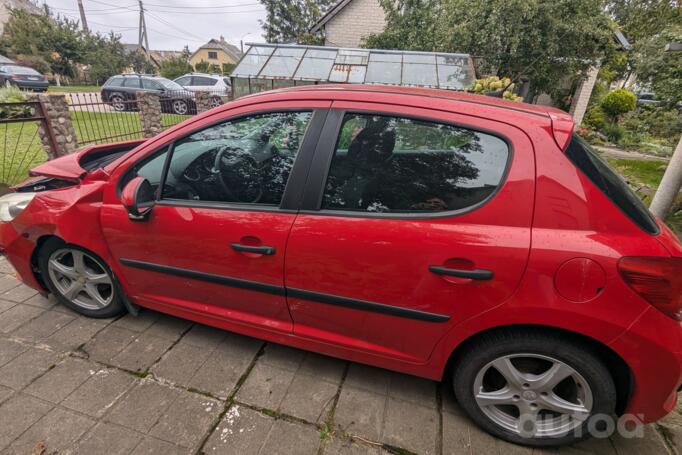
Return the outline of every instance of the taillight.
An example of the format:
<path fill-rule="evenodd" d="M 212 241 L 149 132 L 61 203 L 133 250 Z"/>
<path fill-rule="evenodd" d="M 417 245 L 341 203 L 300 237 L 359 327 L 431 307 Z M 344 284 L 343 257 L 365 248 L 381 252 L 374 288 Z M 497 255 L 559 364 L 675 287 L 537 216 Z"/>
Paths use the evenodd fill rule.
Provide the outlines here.
<path fill-rule="evenodd" d="M 668 316 L 677 320 L 682 320 L 682 258 L 670 257 L 622 257 L 618 263 L 618 270 L 625 282 L 638 294 L 649 303 Z"/>

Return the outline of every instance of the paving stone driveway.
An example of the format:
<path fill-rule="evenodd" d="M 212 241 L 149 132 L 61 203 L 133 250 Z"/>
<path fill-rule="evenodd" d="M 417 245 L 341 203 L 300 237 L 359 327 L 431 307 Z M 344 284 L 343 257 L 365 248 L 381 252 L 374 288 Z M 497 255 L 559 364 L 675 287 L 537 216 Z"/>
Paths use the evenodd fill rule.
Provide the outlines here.
<path fill-rule="evenodd" d="M 543 453 L 656 454 L 677 453 L 676 444 L 682 444 L 682 415 L 676 412 L 657 425 L 647 425 L 644 438 L 594 440 L 556 451 L 535 451 L 501 442 L 481 432 L 462 414 L 447 387 L 433 382 L 272 344 L 149 311 L 106 321 L 83 318 L 18 283 L 5 259 L 0 259 L 0 454 L 31 454 L 44 447 L 44 454 L 268 454 L 484 454 L 492 453 L 517 454 Z"/>

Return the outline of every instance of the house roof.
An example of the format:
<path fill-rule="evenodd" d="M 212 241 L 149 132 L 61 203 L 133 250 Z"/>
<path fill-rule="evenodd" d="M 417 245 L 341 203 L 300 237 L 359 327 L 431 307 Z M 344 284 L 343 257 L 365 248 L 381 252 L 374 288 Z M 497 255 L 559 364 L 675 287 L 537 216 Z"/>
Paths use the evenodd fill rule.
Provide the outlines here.
<path fill-rule="evenodd" d="M 241 58 L 241 53 L 239 49 L 235 46 L 221 39 L 211 39 L 205 44 L 199 47 L 192 55 L 193 58 L 199 50 L 204 49 L 210 49 L 221 50 L 228 54 L 229 57 L 236 62 Z"/>
<path fill-rule="evenodd" d="M 154 64 L 158 65 L 164 61 L 168 59 L 182 55 L 182 51 L 166 50 L 150 50 L 149 55 Z M 128 43 L 124 43 L 123 46 L 126 52 L 129 53 L 140 51 L 145 52 L 144 46 L 140 46 L 139 44 Z"/>
<path fill-rule="evenodd" d="M 0 55 L 0 64 L 2 64 L 15 63 L 10 59 L 1 54 Z"/>
<path fill-rule="evenodd" d="M 316 22 L 310 30 L 310 32 L 314 33 L 318 31 L 330 20 L 344 8 L 348 4 L 353 0 L 339 0 L 329 8 L 321 18 Z"/>
<path fill-rule="evenodd" d="M 441 88 L 455 90 L 462 90 L 471 86 L 475 78 L 473 63 L 471 57 L 467 54 L 402 51 L 276 44 L 249 43 L 249 48 L 232 72 L 230 77 L 302 81 L 324 83 L 382 84 Z"/>

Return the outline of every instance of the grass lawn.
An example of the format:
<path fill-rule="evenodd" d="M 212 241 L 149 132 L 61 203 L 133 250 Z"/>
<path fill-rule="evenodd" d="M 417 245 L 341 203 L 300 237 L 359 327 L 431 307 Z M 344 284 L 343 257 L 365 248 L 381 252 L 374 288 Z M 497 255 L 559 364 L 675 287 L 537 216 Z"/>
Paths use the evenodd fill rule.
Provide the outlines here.
<path fill-rule="evenodd" d="M 607 160 L 612 167 L 617 170 L 620 174 L 628 179 L 644 184 L 654 189 L 658 187 L 666 167 L 667 163 L 663 161 L 655 160 L 634 160 L 607 158 Z"/>
<path fill-rule="evenodd" d="M 48 88 L 48 92 L 60 93 L 83 92 L 99 92 L 101 86 L 78 86 L 76 85 L 72 86 L 63 86 L 59 87 L 51 84 Z"/>
<path fill-rule="evenodd" d="M 34 121 L 33 122 L 12 123 L 0 124 L 0 183 L 11 184 L 18 183 L 26 179 L 31 168 L 46 161 L 48 156 L 43 149 L 37 133 L 37 125 Z M 139 138 L 143 137 L 139 114 L 135 112 L 97 112 L 78 111 L 70 113 L 78 142 L 80 146 L 96 143 L 107 143 Z M 165 129 L 189 117 L 179 116 L 171 114 L 162 114 L 162 122 Z"/>

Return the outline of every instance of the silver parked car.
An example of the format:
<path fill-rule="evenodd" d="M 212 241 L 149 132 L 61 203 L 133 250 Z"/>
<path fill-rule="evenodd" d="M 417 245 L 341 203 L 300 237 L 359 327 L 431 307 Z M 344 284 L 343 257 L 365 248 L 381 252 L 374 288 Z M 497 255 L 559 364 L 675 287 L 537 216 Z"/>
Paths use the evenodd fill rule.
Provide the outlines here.
<path fill-rule="evenodd" d="M 231 94 L 231 85 L 229 77 L 216 74 L 196 73 L 189 73 L 175 79 L 174 81 L 189 91 L 205 91 L 209 92 L 213 95 L 210 100 L 210 107 L 218 106 L 221 102 L 220 96 Z"/>

